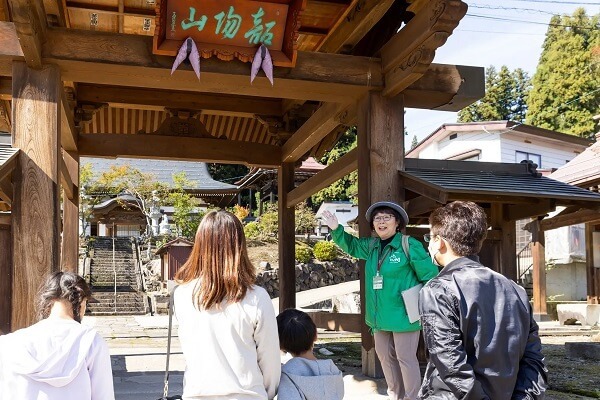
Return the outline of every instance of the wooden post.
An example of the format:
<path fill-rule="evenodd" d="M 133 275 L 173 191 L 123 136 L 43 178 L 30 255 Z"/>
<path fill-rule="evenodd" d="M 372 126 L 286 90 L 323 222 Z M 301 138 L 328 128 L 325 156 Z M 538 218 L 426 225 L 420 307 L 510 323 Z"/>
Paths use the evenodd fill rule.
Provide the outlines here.
<path fill-rule="evenodd" d="M 11 235 L 10 214 L 0 216 L 0 252 L 3 256 L 0 256 L 0 335 L 11 332 L 12 288 L 13 281 L 12 266 L 12 252 L 11 246 L 12 240 Z"/>
<path fill-rule="evenodd" d="M 79 154 L 63 151 L 63 157 L 69 174 L 74 184 L 74 192 L 70 199 L 63 189 L 63 224 L 61 256 L 61 270 L 78 273 L 79 239 Z"/>
<path fill-rule="evenodd" d="M 404 193 L 398 171 L 404 167 L 404 107 L 403 96 L 398 96 L 394 98 L 384 98 L 380 93 L 370 92 L 359 102 L 357 119 L 358 139 L 358 148 L 359 232 L 361 237 L 371 236 L 372 232 L 369 223 L 364 217 L 366 210 L 374 201 L 392 201 L 402 204 Z M 362 329 L 361 333 L 362 343 L 362 368 L 365 375 L 373 377 L 382 377 L 382 371 L 374 349 L 373 337 L 364 321 L 364 313 L 367 305 L 365 297 L 365 274 L 360 273 Z M 361 272 L 365 267 L 364 262 L 361 262 Z"/>
<path fill-rule="evenodd" d="M 595 230 L 595 226 L 591 223 L 586 223 L 585 226 L 586 259 L 587 279 L 587 300 L 588 304 L 600 304 L 600 265 L 594 265 L 594 252 L 598 250 L 594 248 L 593 239 L 593 233 Z"/>
<path fill-rule="evenodd" d="M 501 267 L 501 273 L 508 278 L 513 280 L 516 282 L 518 279 L 518 275 L 516 258 L 517 254 L 516 243 L 516 225 L 515 221 L 510 221 L 505 219 L 508 214 L 506 206 L 502 206 L 502 211 L 500 225 L 502 232 L 502 237 L 501 252 L 502 256 Z"/>
<path fill-rule="evenodd" d="M 295 308 L 296 304 L 295 277 L 295 209 L 286 207 L 288 193 L 294 188 L 294 163 L 283 163 L 278 170 L 278 220 L 279 224 L 278 237 L 279 259 L 279 310 L 282 311 L 288 308 Z"/>
<path fill-rule="evenodd" d="M 14 304 L 11 329 L 16 330 L 30 325 L 35 322 L 35 297 L 41 284 L 49 273 L 59 269 L 60 233 L 59 192 L 60 104 L 62 84 L 58 67 L 47 65 L 38 70 L 29 69 L 24 62 L 14 62 L 12 72 L 13 146 L 21 149 L 18 165 L 13 174 L 14 195 L 12 210 L 13 282 L 12 304 Z"/>
<path fill-rule="evenodd" d="M 547 313 L 546 284 L 545 251 L 545 239 L 544 232 L 541 228 L 539 219 L 532 220 L 532 247 L 533 269 L 533 313 L 536 321 L 545 321 L 550 319 Z"/>

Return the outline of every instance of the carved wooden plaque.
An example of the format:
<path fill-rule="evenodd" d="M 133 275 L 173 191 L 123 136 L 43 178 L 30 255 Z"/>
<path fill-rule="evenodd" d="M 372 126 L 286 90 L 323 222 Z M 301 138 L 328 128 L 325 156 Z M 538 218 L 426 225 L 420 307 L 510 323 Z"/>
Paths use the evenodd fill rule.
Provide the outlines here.
<path fill-rule="evenodd" d="M 307 0 L 265 0 L 261 1 L 247 0 L 159 0 L 156 7 L 157 19 L 153 50 L 153 54 L 174 56 L 187 37 L 191 37 L 195 41 L 202 58 L 208 58 L 214 55 L 223 60 L 231 61 L 235 58 L 245 62 L 251 61 L 259 46 L 263 44 L 268 47 L 275 66 L 294 67 L 296 58 L 296 42 L 300 25 L 300 16 Z"/>

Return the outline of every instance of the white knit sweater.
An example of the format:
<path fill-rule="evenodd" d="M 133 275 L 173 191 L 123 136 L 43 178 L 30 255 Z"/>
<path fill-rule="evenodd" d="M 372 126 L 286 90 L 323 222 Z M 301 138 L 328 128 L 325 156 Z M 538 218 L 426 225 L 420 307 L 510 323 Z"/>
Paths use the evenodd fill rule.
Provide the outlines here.
<path fill-rule="evenodd" d="M 174 297 L 175 314 L 179 324 L 179 336 L 186 363 L 183 399 L 242 400 L 271 399 L 275 396 L 281 373 L 280 354 L 276 319 L 272 303 L 266 291 L 262 288 L 254 286 L 249 290 L 243 300 L 237 303 L 222 303 L 220 308 L 199 311 L 193 301 L 193 294 L 197 279 L 177 287 Z"/>

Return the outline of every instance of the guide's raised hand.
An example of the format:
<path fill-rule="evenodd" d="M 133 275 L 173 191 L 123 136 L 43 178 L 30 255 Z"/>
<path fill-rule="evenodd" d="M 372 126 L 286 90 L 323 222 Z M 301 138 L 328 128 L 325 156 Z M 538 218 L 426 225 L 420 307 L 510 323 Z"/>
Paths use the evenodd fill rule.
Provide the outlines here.
<path fill-rule="evenodd" d="M 324 211 L 322 215 L 322 217 L 326 225 L 332 230 L 338 229 L 337 228 L 339 224 L 337 217 L 329 211 Z"/>

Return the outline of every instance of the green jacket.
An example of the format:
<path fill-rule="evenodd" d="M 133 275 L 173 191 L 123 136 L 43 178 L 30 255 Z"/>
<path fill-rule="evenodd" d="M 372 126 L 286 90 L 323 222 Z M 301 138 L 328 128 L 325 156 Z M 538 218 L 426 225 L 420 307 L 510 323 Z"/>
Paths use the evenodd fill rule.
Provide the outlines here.
<path fill-rule="evenodd" d="M 370 238 L 358 238 L 349 234 L 339 225 L 337 229 L 331 232 L 333 241 L 345 251 L 353 257 L 366 260 L 365 273 L 365 295 L 366 299 L 365 318 L 366 324 L 374 331 L 410 332 L 421 330 L 420 322 L 411 323 L 409 322 L 401 292 L 420 283 L 424 284 L 438 274 L 438 269 L 432 262 L 428 253 L 419 241 L 411 237 L 409 239 L 409 246 L 410 264 L 407 259 L 402 248 L 402 233 L 397 233 L 388 245 L 391 249 L 381 265 L 380 273 L 383 277 L 383 288 L 378 290 L 373 289 L 373 277 L 377 274 L 378 254 L 385 252 L 381 248 L 381 240 Z"/>

